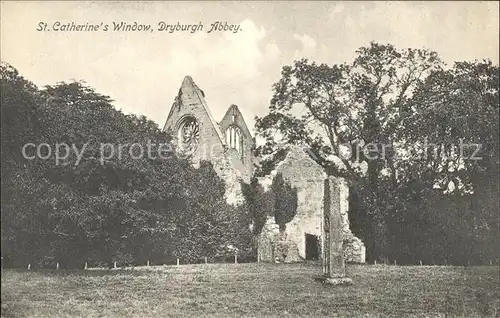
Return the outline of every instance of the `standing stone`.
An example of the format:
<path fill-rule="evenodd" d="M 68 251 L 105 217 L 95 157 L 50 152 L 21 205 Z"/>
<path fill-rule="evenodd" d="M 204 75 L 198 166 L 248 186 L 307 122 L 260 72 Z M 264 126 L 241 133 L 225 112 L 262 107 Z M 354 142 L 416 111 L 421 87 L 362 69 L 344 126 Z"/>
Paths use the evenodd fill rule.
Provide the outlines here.
<path fill-rule="evenodd" d="M 333 285 L 348 285 L 352 284 L 352 280 L 346 277 L 343 244 L 343 226 L 341 210 L 341 185 L 342 179 L 329 176 L 325 181 L 324 212 L 324 220 L 323 237 L 325 237 L 323 255 L 323 276 L 321 280 L 326 283 Z"/>
<path fill-rule="evenodd" d="M 325 256 L 327 266 L 327 270 L 326 274 L 330 277 L 345 277 L 345 267 L 343 251 L 342 218 L 340 210 L 340 188 L 339 183 L 334 177 L 330 176 L 325 181 L 325 204 L 324 215 L 325 219 L 324 223 L 324 227 L 326 242 Z"/>

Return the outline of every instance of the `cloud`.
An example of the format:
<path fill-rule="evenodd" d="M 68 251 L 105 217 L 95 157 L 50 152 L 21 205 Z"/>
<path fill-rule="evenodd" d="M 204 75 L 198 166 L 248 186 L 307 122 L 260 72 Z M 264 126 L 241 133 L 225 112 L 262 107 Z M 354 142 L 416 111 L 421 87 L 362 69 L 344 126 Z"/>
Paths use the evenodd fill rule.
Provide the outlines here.
<path fill-rule="evenodd" d="M 327 44 L 323 43 L 318 44 L 316 40 L 307 34 L 300 35 L 294 33 L 293 38 L 299 42 L 301 46 L 300 49 L 294 51 L 293 60 L 298 60 L 304 58 L 306 58 L 317 63 L 326 63 L 330 65 L 334 62 L 328 57 L 331 55 L 331 51 L 329 50 Z"/>
<path fill-rule="evenodd" d="M 306 34 L 301 35 L 297 34 L 293 34 L 293 38 L 300 42 L 301 45 L 301 49 L 294 52 L 293 59 L 296 60 L 302 58 L 306 58 L 313 59 L 316 52 L 316 42 L 313 38 Z"/>
<path fill-rule="evenodd" d="M 279 58 L 281 54 L 281 52 L 276 43 L 272 42 L 274 43 L 270 43 L 266 44 L 265 49 L 265 56 L 269 59 L 266 61 L 273 61 Z"/>
<path fill-rule="evenodd" d="M 390 43 L 400 48 L 425 48 L 437 51 L 444 60 L 450 64 L 455 61 L 487 57 L 492 58 L 494 62 L 498 62 L 498 37 L 499 33 L 498 16 L 499 3 L 489 2 L 373 2 L 350 2 L 341 13 L 335 5 L 330 9 L 326 23 L 330 29 L 335 30 L 330 38 L 325 40 L 330 47 L 337 43 L 342 43 L 336 50 L 337 60 L 349 61 L 356 49 L 367 44 L 371 41 L 382 43 Z"/>

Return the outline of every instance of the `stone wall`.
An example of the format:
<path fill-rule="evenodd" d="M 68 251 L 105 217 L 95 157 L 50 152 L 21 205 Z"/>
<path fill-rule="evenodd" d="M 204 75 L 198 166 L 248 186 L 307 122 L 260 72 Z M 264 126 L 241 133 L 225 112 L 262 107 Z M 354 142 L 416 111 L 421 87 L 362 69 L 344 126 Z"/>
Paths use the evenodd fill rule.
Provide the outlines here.
<path fill-rule="evenodd" d="M 218 123 L 214 120 L 206 103 L 203 91 L 199 89 L 190 76 L 186 76 L 184 79 L 178 94 L 172 106 L 164 127 L 164 131 L 170 131 L 175 138 L 178 130 L 179 122 L 186 117 L 192 117 L 196 119 L 200 127 L 199 142 L 197 149 L 190 157 L 191 161 L 196 168 L 201 160 L 205 160 L 212 163 L 216 172 L 226 182 L 226 198 L 228 203 L 237 205 L 242 203 L 244 199 L 242 193 L 240 181 L 249 182 L 251 171 L 247 166 L 251 166 L 251 158 L 247 155 L 248 162 L 246 166 L 234 161 L 231 151 L 225 144 L 225 139 Z M 237 119 L 239 124 L 244 124 L 244 120 L 235 106 L 229 109 L 235 109 L 240 116 Z M 247 142 L 247 148 L 252 146 Z"/>
<path fill-rule="evenodd" d="M 186 76 L 182 84 L 177 97 L 175 99 L 164 127 L 164 131 L 170 131 L 175 139 L 179 123 L 182 119 L 188 116 L 194 117 L 198 122 L 200 128 L 199 143 L 197 150 L 193 154 L 191 158 L 195 164 L 202 160 L 212 161 L 212 159 L 225 156 L 225 151 L 223 135 L 217 124 L 212 117 L 208 109 L 204 99 L 204 93 L 196 86 L 191 77 Z"/>
<path fill-rule="evenodd" d="M 231 105 L 222 119 L 219 124 L 222 133 L 225 134 L 227 129 L 232 125 L 234 125 L 240 128 L 243 147 L 241 157 L 235 150 L 231 155 L 233 162 L 233 166 L 239 171 L 246 182 L 250 182 L 253 168 L 253 157 L 252 153 L 253 141 L 251 134 L 237 105 Z"/>
<path fill-rule="evenodd" d="M 240 171 L 234 168 L 229 158 L 225 156 L 222 156 L 217 158 L 213 158 L 212 161 L 215 170 L 221 178 L 225 182 L 226 188 L 225 194 L 227 203 L 234 205 L 241 205 L 244 201 L 244 197 L 242 191 L 241 181 L 246 181 L 244 176 L 242 176 Z"/>
<path fill-rule="evenodd" d="M 293 220 L 286 225 L 285 233 L 281 236 L 277 234 L 278 230 L 273 218 L 269 218 L 259 238 L 259 257 L 264 261 L 274 261 L 273 250 L 286 241 L 287 246 L 294 245 L 297 253 L 289 253 L 287 262 L 304 260 L 306 256 L 306 234 L 317 236 L 320 240 L 322 251 L 324 244 L 323 240 L 324 182 L 326 175 L 322 167 L 315 162 L 304 150 L 297 146 L 292 146 L 286 157 L 267 178 L 261 179 L 261 183 L 266 187 L 272 182 L 272 177 L 278 173 L 282 173 L 283 177 L 293 186 L 297 188 L 298 200 L 297 213 Z M 361 240 L 354 236 L 350 229 L 348 215 L 348 185 L 344 183 L 341 188 L 341 208 L 344 239 L 344 249 L 347 262 L 365 263 L 365 247 Z"/>

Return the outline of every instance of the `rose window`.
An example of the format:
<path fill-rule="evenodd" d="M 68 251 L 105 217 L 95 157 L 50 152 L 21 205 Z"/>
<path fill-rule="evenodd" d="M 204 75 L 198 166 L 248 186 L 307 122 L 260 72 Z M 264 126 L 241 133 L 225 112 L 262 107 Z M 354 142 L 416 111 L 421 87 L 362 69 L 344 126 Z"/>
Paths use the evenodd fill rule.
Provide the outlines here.
<path fill-rule="evenodd" d="M 179 127 L 178 134 L 179 146 L 181 150 L 187 154 L 192 154 L 197 148 L 199 143 L 200 135 L 200 128 L 198 123 L 195 118 L 191 117 L 183 119 Z"/>

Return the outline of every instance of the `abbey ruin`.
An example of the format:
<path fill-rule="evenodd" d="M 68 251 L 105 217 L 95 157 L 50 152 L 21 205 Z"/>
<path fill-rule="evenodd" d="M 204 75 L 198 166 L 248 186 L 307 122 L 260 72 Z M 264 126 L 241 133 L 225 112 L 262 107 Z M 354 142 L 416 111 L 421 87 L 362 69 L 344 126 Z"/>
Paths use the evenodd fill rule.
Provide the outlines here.
<path fill-rule="evenodd" d="M 253 138 L 237 105 L 231 105 L 220 122 L 215 121 L 206 102 L 204 93 L 194 82 L 190 76 L 186 76 L 174 101 L 163 129 L 170 132 L 174 137 L 180 151 L 196 165 L 202 160 L 210 161 L 219 175 L 226 183 L 226 198 L 228 203 L 238 205 L 244 201 L 240 182 L 249 183 L 253 173 L 254 158 L 252 154 Z M 323 235 L 323 227 L 324 181 L 327 177 L 323 168 L 310 157 L 305 149 L 295 146 L 290 146 L 286 157 L 269 176 L 260 178 L 260 182 L 265 188 L 277 173 L 281 173 L 286 180 L 297 189 L 298 199 L 297 213 L 291 222 L 287 224 L 285 233 L 280 235 L 273 217 L 269 217 L 258 239 L 258 257 L 260 261 L 275 262 L 296 262 L 308 259 L 321 259 L 324 244 Z M 365 263 L 365 247 L 362 241 L 350 231 L 348 215 L 349 206 L 348 201 L 349 189 L 345 181 L 341 189 L 341 209 L 344 238 L 344 254 L 347 262 Z"/>

